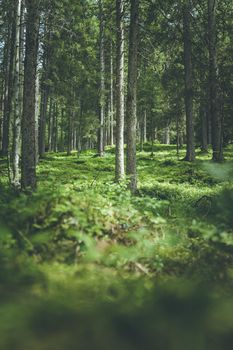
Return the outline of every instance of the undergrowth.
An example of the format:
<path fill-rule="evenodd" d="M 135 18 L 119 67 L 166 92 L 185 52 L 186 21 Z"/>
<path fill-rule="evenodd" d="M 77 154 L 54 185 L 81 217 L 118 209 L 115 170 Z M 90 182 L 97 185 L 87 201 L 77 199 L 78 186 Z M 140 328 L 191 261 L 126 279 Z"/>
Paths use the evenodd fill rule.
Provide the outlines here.
<path fill-rule="evenodd" d="M 10 339 L 7 335 L 1 339 L 0 344 L 5 349 L 77 349 L 74 334 L 78 334 L 80 341 L 79 349 L 103 349 L 112 348 L 133 349 L 150 348 L 157 338 L 161 339 L 156 348 L 161 349 L 190 349 L 190 337 L 197 339 L 192 349 L 217 349 L 230 339 L 230 317 L 227 312 L 218 314 L 218 304 L 227 309 L 227 303 L 221 299 L 222 295 L 228 295 L 231 304 L 233 253 L 232 211 L 233 207 L 232 168 L 230 156 L 223 165 L 213 167 L 209 154 L 199 155 L 197 161 L 193 164 L 182 161 L 183 151 L 178 159 L 174 146 L 156 145 L 154 155 L 150 153 L 150 145 L 146 143 L 144 152 L 138 152 L 138 192 L 133 197 L 127 189 L 127 180 L 120 184 L 114 184 L 114 154 L 112 149 L 108 149 L 104 158 L 97 158 L 92 150 L 84 152 L 77 158 L 77 154 L 67 157 L 65 153 L 48 155 L 38 166 L 38 189 L 33 195 L 17 194 L 8 189 L 4 160 L 0 162 L 1 182 L 0 189 L 1 255 L 0 294 L 3 301 L 9 300 L 3 308 L 2 321 L 9 314 L 5 326 L 0 324 L 0 334 L 20 314 L 21 324 L 15 323 L 15 336 Z M 205 322 L 200 324 L 199 314 L 192 321 L 192 334 L 187 325 L 187 339 L 180 340 L 179 335 L 186 319 L 191 319 L 182 310 L 192 308 L 196 301 Z M 175 330 L 167 340 L 164 335 L 167 320 L 171 317 L 169 328 Z M 222 336 L 222 329 L 214 329 L 221 319 L 226 325 L 226 335 Z M 214 331 L 217 335 L 210 348 L 205 344 L 206 338 L 213 337 Z M 207 289 L 211 286 L 213 293 L 205 292 L 198 294 L 199 285 Z M 215 307 L 204 307 L 205 300 L 209 306 L 217 296 Z M 101 337 L 108 332 L 107 340 L 102 342 Z M 181 315 L 177 325 L 176 309 Z M 88 339 L 84 336 L 89 330 L 92 334 Z M 46 337 L 46 341 L 41 341 L 41 335 Z M 109 342 L 109 347 L 104 346 L 105 341 Z M 78 332 L 77 323 L 82 326 Z M 29 304 L 25 305 L 25 296 Z M 59 342 L 56 338 L 59 332 Z"/>

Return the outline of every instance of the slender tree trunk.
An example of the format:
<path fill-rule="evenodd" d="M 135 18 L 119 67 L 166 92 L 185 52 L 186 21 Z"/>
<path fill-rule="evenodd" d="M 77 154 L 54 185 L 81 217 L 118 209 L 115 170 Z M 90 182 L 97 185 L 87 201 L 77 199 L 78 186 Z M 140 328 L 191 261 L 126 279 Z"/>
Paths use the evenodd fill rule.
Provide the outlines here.
<path fill-rule="evenodd" d="M 139 127 L 140 129 L 139 128 L 140 136 L 140 152 L 143 152 L 144 144 L 144 116 L 143 119 L 140 123 Z"/>
<path fill-rule="evenodd" d="M 24 72 L 25 46 L 25 0 L 22 0 L 21 8 L 21 12 L 20 37 L 20 61 L 19 65 L 20 73 L 20 94 L 19 98 L 20 108 L 21 117 L 22 117 L 23 107 L 23 100 L 24 80 Z"/>
<path fill-rule="evenodd" d="M 15 51 L 15 45 L 16 25 L 15 20 L 14 11 L 9 10 L 9 23 L 10 23 L 8 31 L 8 36 L 6 44 L 7 45 L 6 50 L 6 56 L 7 58 L 5 74 L 5 94 L 4 105 L 3 128 L 2 152 L 3 157 L 8 155 L 9 143 L 10 116 L 12 105 L 13 80 L 14 61 Z"/>
<path fill-rule="evenodd" d="M 176 128 L 177 138 L 176 143 L 177 153 L 177 157 L 179 157 L 180 151 L 180 133 L 179 118 L 177 114 L 176 121 Z"/>
<path fill-rule="evenodd" d="M 9 149 L 8 162 L 9 160 L 9 176 L 10 184 L 15 188 L 20 188 L 20 158 L 21 148 L 20 150 L 21 142 L 21 119 L 20 96 L 20 87 L 21 89 L 20 80 L 20 50 L 21 18 L 21 8 L 22 2 L 21 0 L 17 0 L 15 4 L 16 6 L 15 12 L 16 16 L 15 29 L 15 40 L 14 59 L 13 78 L 12 103 L 11 111 L 10 116 L 10 130 L 11 137 L 10 138 L 11 147 Z"/>
<path fill-rule="evenodd" d="M 154 124 L 155 124 L 154 122 L 154 118 L 152 112 L 151 114 L 151 157 L 154 157 L 154 149 L 155 133 L 155 129 L 156 131 Z"/>
<path fill-rule="evenodd" d="M 115 173 L 116 181 L 121 181 L 123 178 L 125 173 L 124 166 L 124 113 L 125 115 L 124 106 L 124 4 L 123 0 L 116 0 L 116 14 L 117 36 L 117 40 L 116 47 L 117 45 L 116 60 L 116 156 Z"/>
<path fill-rule="evenodd" d="M 110 145 L 113 146 L 114 144 L 114 93 L 113 80 L 114 76 L 113 67 L 113 45 L 111 41 L 111 50 L 110 67 L 110 109 L 111 113 L 110 124 Z M 124 33 L 123 34 L 124 36 Z"/>
<path fill-rule="evenodd" d="M 209 47 L 209 87 L 210 107 L 211 123 L 212 137 L 213 159 L 215 161 L 223 161 L 222 144 L 221 136 L 222 134 L 222 130 L 221 119 L 219 113 L 218 98 L 217 63 L 217 56 L 216 43 L 217 39 L 216 30 L 216 16 L 217 0 L 208 0 L 208 25 Z"/>
<path fill-rule="evenodd" d="M 9 64 L 10 46 L 11 26 L 10 17 L 8 12 L 8 29 L 5 41 L 3 59 L 3 67 L 2 71 L 3 77 L 3 94 L 2 99 L 3 97 L 2 104 L 2 125 L 1 130 L 2 134 L 1 143 L 1 155 L 7 155 L 7 148 L 3 146 L 6 144 L 6 133 L 8 137 L 8 132 L 6 132 L 6 123 L 8 99 L 9 81 Z"/>
<path fill-rule="evenodd" d="M 39 102 L 40 94 L 40 84 L 39 73 L 37 69 L 36 80 L 35 98 L 35 134 L 36 152 L 36 164 L 38 164 L 39 160 L 39 122 L 40 106 Z"/>
<path fill-rule="evenodd" d="M 56 114 L 56 98 L 54 98 L 52 106 L 51 117 L 51 126 L 50 124 L 51 131 L 50 129 L 51 135 L 51 152 L 54 152 L 55 146 L 55 136 Z"/>
<path fill-rule="evenodd" d="M 111 106 L 110 95 L 109 97 L 107 107 L 108 111 L 108 115 L 106 129 L 106 138 L 107 142 L 106 145 L 111 145 Z"/>
<path fill-rule="evenodd" d="M 209 104 L 206 107 L 207 124 L 207 128 L 208 132 L 207 130 L 208 138 L 208 145 L 212 145 L 212 134 L 211 119 Z M 209 103 L 209 100 L 208 101 Z"/>
<path fill-rule="evenodd" d="M 137 118 L 136 133 L 136 143 L 139 143 L 140 142 L 141 130 L 141 124 L 139 120 L 138 119 L 140 118 Z"/>
<path fill-rule="evenodd" d="M 201 101 L 200 105 L 200 109 L 201 127 L 201 148 L 202 152 L 207 152 L 208 150 L 208 122 L 206 110 L 205 106 L 203 101 Z"/>
<path fill-rule="evenodd" d="M 43 83 L 42 83 L 41 102 L 40 111 L 39 130 L 39 152 L 40 158 L 44 158 L 45 154 L 45 150 L 46 146 L 45 146 L 46 126 L 46 117 L 48 101 L 48 87 Z"/>
<path fill-rule="evenodd" d="M 36 0 L 26 0 L 27 12 L 26 37 L 25 65 L 24 90 L 24 101 L 22 125 L 22 188 L 24 189 L 35 190 L 36 186 L 36 156 L 35 133 L 35 101 L 36 79 L 38 44 L 39 22 L 39 5 L 40 1 Z"/>
<path fill-rule="evenodd" d="M 147 141 L 147 112 L 145 109 L 144 113 L 143 124 L 143 142 L 146 143 Z"/>
<path fill-rule="evenodd" d="M 54 108 L 54 115 L 53 132 L 53 152 L 57 153 L 57 147 L 58 131 L 58 104 L 56 101 Z"/>
<path fill-rule="evenodd" d="M 67 144 L 67 155 L 70 156 L 72 151 L 72 113 L 73 113 L 72 111 L 68 109 L 69 116 L 68 117 L 68 127 Z"/>
<path fill-rule="evenodd" d="M 60 132 L 60 151 L 63 152 L 64 152 L 64 131 L 63 131 L 65 116 L 65 111 L 63 107 L 61 110 L 61 117 Z"/>
<path fill-rule="evenodd" d="M 105 27 L 104 20 L 103 7 L 102 0 L 99 0 L 99 6 L 100 28 L 100 122 L 98 140 L 98 152 L 100 157 L 104 157 L 104 134 L 105 114 L 105 56 L 104 52 L 105 44 L 104 35 Z"/>
<path fill-rule="evenodd" d="M 83 139 L 82 130 L 83 113 L 83 102 L 81 98 L 80 101 L 80 112 L 78 126 L 78 136 L 77 145 L 78 157 L 81 154 L 82 150 Z"/>
<path fill-rule="evenodd" d="M 164 144 L 166 145 L 170 145 L 170 127 L 171 126 L 167 125 L 164 130 Z"/>
<path fill-rule="evenodd" d="M 49 106 L 48 119 L 47 123 L 48 121 L 48 151 L 51 152 L 52 148 L 52 131 L 53 127 L 52 123 L 53 107 L 53 98 L 54 97 L 50 96 L 49 101 Z"/>
<path fill-rule="evenodd" d="M 0 153 L 1 155 L 2 139 L 2 127 L 3 119 L 4 103 L 3 105 L 4 97 L 4 80 L 2 80 L 1 92 L 0 105 Z M 4 71 L 4 68 L 3 69 Z"/>
<path fill-rule="evenodd" d="M 41 88 L 41 103 L 40 110 L 39 131 L 39 152 L 40 158 L 44 158 L 45 154 L 46 143 L 45 138 L 46 140 L 46 118 L 48 102 L 49 92 L 49 88 L 47 84 L 46 83 L 47 75 L 47 71 L 48 67 L 47 66 L 48 62 L 47 51 L 48 51 L 46 46 L 44 53 L 43 62 L 43 70 Z"/>
<path fill-rule="evenodd" d="M 192 162 L 195 160 L 195 149 L 194 138 L 193 115 L 193 89 L 192 68 L 191 47 L 191 43 L 190 24 L 191 18 L 189 0 L 187 0 L 183 8 L 183 29 L 184 51 L 184 58 L 185 80 L 185 100 L 186 122 L 186 126 L 187 144 L 185 160 Z"/>
<path fill-rule="evenodd" d="M 135 192 L 137 188 L 137 181 L 136 158 L 136 143 L 137 111 L 137 74 L 138 52 L 138 40 L 139 18 L 139 0 L 131 0 L 131 15 L 130 22 L 129 45 L 128 68 L 128 83 L 127 106 L 126 116 L 127 124 L 127 175 L 129 175 L 130 180 L 130 184 L 129 186 L 132 192 Z"/>

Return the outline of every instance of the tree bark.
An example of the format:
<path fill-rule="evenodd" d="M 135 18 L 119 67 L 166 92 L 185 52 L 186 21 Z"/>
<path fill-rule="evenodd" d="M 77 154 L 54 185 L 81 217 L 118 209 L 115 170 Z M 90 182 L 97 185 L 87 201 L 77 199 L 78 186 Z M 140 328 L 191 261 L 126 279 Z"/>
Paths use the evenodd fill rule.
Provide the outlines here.
<path fill-rule="evenodd" d="M 143 142 L 146 143 L 147 141 L 147 110 L 144 111 L 143 126 Z"/>
<path fill-rule="evenodd" d="M 54 107 L 53 100 L 53 96 L 50 96 L 49 101 L 49 105 L 48 118 L 47 123 L 48 121 L 48 151 L 51 152 L 52 150 L 52 133 L 53 125 L 52 126 L 53 119 L 52 121 L 53 115 L 53 105 Z"/>
<path fill-rule="evenodd" d="M 113 146 L 114 144 L 114 84 L 113 80 L 114 76 L 113 65 L 113 45 L 111 41 L 111 49 L 110 68 L 110 111 L 111 115 L 110 120 L 110 145 Z"/>
<path fill-rule="evenodd" d="M 204 103 L 204 101 L 201 101 L 200 105 L 200 109 L 201 127 L 201 148 L 202 152 L 207 152 L 208 150 L 208 125 L 207 112 Z"/>
<path fill-rule="evenodd" d="M 170 127 L 171 126 L 167 125 L 164 130 L 164 144 L 166 145 L 170 145 Z"/>
<path fill-rule="evenodd" d="M 68 126 L 67 143 L 67 156 L 71 156 L 72 150 L 72 138 L 73 122 L 73 111 L 70 109 L 68 109 Z"/>
<path fill-rule="evenodd" d="M 51 114 L 51 126 L 50 124 L 51 131 L 50 129 L 51 135 L 51 149 L 49 149 L 53 152 L 54 152 L 55 146 L 55 136 L 56 120 L 56 96 L 53 101 L 52 109 Z"/>
<path fill-rule="evenodd" d="M 4 104 L 3 127 L 2 153 L 3 157 L 8 155 L 9 143 L 9 136 L 10 118 L 12 103 L 13 81 L 14 58 L 15 44 L 15 34 L 16 32 L 14 11 L 10 9 L 8 14 L 9 22 L 8 34 L 6 42 L 6 51 L 5 82 L 5 91 Z"/>
<path fill-rule="evenodd" d="M 36 80 L 35 99 L 35 134 L 36 152 L 36 164 L 38 164 L 39 160 L 39 122 L 40 106 L 39 102 L 40 96 L 40 82 L 38 68 L 37 71 L 36 76 Z"/>
<path fill-rule="evenodd" d="M 125 113 L 124 108 L 124 4 L 123 0 L 116 0 L 116 24 L 117 28 L 116 59 L 116 152 L 115 175 L 116 181 L 121 181 L 124 177 L 125 173 L 124 164 L 124 117 Z"/>
<path fill-rule="evenodd" d="M 46 80 L 48 77 L 47 71 L 48 67 L 47 68 L 48 63 L 48 59 L 47 55 L 48 55 L 47 51 L 48 51 L 46 46 L 45 48 L 43 60 L 43 72 L 42 76 L 41 93 L 41 103 L 40 110 L 39 131 L 39 154 L 40 158 L 44 158 L 45 154 L 46 142 L 45 143 L 46 133 L 46 118 L 48 103 L 49 92 L 49 88 L 46 82 Z"/>
<path fill-rule="evenodd" d="M 98 152 L 100 157 L 104 157 L 104 134 L 105 112 L 105 63 L 104 46 L 105 48 L 104 32 L 105 28 L 104 21 L 103 7 L 102 0 L 99 0 L 99 6 L 100 28 L 100 103 L 99 101 L 100 107 L 100 122 L 98 140 Z"/>
<path fill-rule="evenodd" d="M 184 52 L 184 59 L 185 81 L 185 100 L 186 122 L 186 128 L 187 144 L 185 160 L 191 162 L 195 161 L 195 149 L 194 138 L 193 115 L 193 87 L 192 68 L 191 45 L 190 20 L 191 21 L 190 9 L 189 0 L 187 0 L 183 7 L 183 30 Z"/>
<path fill-rule="evenodd" d="M 217 39 L 216 30 L 216 16 L 217 0 L 208 0 L 208 25 L 209 47 L 209 92 L 210 102 L 209 100 L 210 107 L 211 123 L 212 137 L 213 161 L 223 161 L 222 142 L 221 136 L 222 134 L 221 127 L 222 129 L 221 120 L 219 113 L 218 98 L 218 90 L 217 67 L 217 54 L 216 43 Z"/>
<path fill-rule="evenodd" d="M 12 101 L 11 111 L 9 116 L 10 120 L 10 145 L 8 154 L 9 170 L 9 180 L 11 185 L 16 189 L 20 187 L 20 158 L 21 148 L 20 150 L 21 142 L 21 118 L 20 95 L 20 87 L 21 89 L 20 80 L 20 46 L 21 42 L 20 38 L 21 36 L 21 12 L 22 0 L 17 0 L 15 3 L 15 41 L 14 56 L 13 60 L 14 64 L 13 67 L 13 78 Z"/>
<path fill-rule="evenodd" d="M 25 68 L 24 85 L 24 102 L 22 124 L 22 188 L 25 190 L 35 190 L 36 186 L 36 156 L 35 133 L 35 101 L 36 79 L 37 60 L 38 48 L 39 18 L 39 0 L 26 0 L 27 13 L 26 34 Z"/>
<path fill-rule="evenodd" d="M 139 0 L 131 0 L 130 23 L 129 44 L 128 67 L 128 82 L 127 105 L 126 113 L 127 127 L 127 175 L 129 176 L 130 182 L 129 187 L 132 192 L 135 192 L 137 188 L 137 181 L 136 158 L 136 144 L 137 110 L 137 74 L 138 52 L 138 40 L 139 18 Z"/>

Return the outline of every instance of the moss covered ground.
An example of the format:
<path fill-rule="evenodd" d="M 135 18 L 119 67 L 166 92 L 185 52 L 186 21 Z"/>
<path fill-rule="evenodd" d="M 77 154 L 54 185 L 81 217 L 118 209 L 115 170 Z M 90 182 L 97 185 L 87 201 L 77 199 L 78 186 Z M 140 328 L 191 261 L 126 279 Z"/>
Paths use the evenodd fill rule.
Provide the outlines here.
<path fill-rule="evenodd" d="M 104 158 L 98 158 L 93 151 L 87 151 L 78 156 L 75 152 L 68 158 L 65 153 L 49 154 L 38 165 L 38 190 L 33 195 L 17 194 L 8 188 L 6 160 L 0 160 L 1 183 L 0 188 L 1 253 L 0 292 L 1 297 L 0 332 L 0 349 L 60 350 L 67 349 L 172 349 L 176 350 L 191 349 L 228 349 L 233 337 L 233 317 L 231 311 L 233 304 L 232 286 L 233 282 L 233 225 L 232 146 L 225 150 L 225 163 L 218 165 L 212 163 L 210 154 L 198 153 L 196 162 L 192 164 L 182 161 L 184 149 L 177 158 L 176 146 L 155 145 L 153 157 L 150 144 L 144 144 L 144 152 L 138 152 L 138 192 L 133 196 L 127 191 L 127 180 L 120 185 L 114 184 L 114 149 L 108 148 Z"/>

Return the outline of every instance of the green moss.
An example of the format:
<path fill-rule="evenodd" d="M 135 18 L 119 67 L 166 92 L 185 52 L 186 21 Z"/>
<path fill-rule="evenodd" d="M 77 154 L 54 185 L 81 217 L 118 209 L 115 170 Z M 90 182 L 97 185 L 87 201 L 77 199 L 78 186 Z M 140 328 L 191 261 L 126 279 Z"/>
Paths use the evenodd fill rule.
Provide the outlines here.
<path fill-rule="evenodd" d="M 156 145 L 154 157 L 150 155 L 150 145 L 146 144 L 144 152 L 138 153 L 138 176 L 139 188 L 136 195 L 132 196 L 127 189 L 127 181 L 119 185 L 114 183 L 114 151 L 109 147 L 104 158 L 98 158 L 93 151 L 83 152 L 78 159 L 76 153 L 68 158 L 65 153 L 48 155 L 38 166 L 38 189 L 33 195 L 16 194 L 7 188 L 6 161 L 0 162 L 0 170 L 2 174 L 0 189 L 0 219 L 2 223 L 0 240 L 1 284 L 0 292 L 3 301 L 8 300 L 0 319 L 5 321 L 5 326 L 0 326 L 0 333 L 14 324 L 16 337 L 0 337 L 0 347 L 7 349 L 76 349 L 76 335 L 79 339 L 79 349 L 86 349 L 110 348 L 134 349 L 149 348 L 156 343 L 158 349 L 187 349 L 192 342 L 195 349 L 206 349 L 204 338 L 217 336 L 219 344 L 227 340 L 218 327 L 219 322 L 223 322 L 230 335 L 232 319 L 227 311 L 219 312 L 212 303 L 217 294 L 216 308 L 227 308 L 227 303 L 221 299 L 227 294 L 232 304 L 233 264 L 232 200 L 231 159 L 227 159 L 225 165 L 213 169 L 209 154 L 198 154 L 197 161 L 192 164 L 177 159 L 175 146 Z M 200 311 L 199 316 L 193 318 L 193 302 Z M 166 336 L 168 319 L 171 332 L 169 341 Z M 212 342 L 210 349 L 221 349 Z M 23 301 L 26 295 L 28 305 Z M 13 321 L 17 317 L 21 322 Z M 158 345 L 155 339 L 161 339 Z M 183 340 L 184 328 L 186 336 Z"/>

